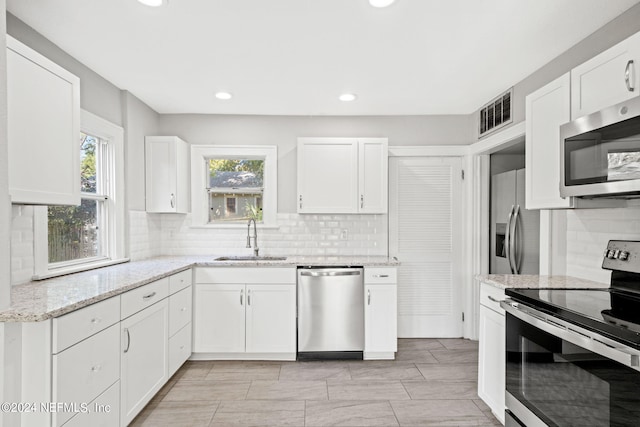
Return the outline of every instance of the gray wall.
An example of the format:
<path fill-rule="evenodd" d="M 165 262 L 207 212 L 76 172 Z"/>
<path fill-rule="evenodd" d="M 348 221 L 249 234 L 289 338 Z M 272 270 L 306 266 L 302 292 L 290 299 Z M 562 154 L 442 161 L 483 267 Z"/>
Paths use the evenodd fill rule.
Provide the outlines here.
<path fill-rule="evenodd" d="M 7 102 L 6 61 L 6 38 L 4 35 L 6 32 L 5 16 L 6 6 L 5 0 L 0 0 L 0 309 L 6 308 L 9 304 L 10 284 L 10 238 L 11 208 L 8 190 L 8 148 L 7 125 Z"/>
<path fill-rule="evenodd" d="M 469 116 L 392 116 L 378 117 L 346 116 L 342 117 L 328 116 L 269 116 L 205 115 L 186 114 L 184 115 L 161 115 L 160 130 L 163 135 L 175 135 L 194 145 L 276 145 L 278 149 L 278 213 L 296 213 L 295 199 L 296 195 L 296 146 L 298 137 L 389 137 L 389 145 L 468 145 L 474 140 Z M 142 193 L 133 197 L 142 197 Z"/>
<path fill-rule="evenodd" d="M 7 33 L 80 78 L 81 82 L 81 108 L 86 110 L 118 125 L 123 125 L 120 95 L 120 89 L 81 63 L 11 14 L 7 13 L 6 23 L 7 27 Z"/>
<path fill-rule="evenodd" d="M 128 210 L 145 211 L 145 173 L 144 150 L 144 137 L 148 135 L 157 135 L 159 131 L 160 115 L 153 110 L 129 92 L 122 91 L 123 125 L 125 129 L 125 142 L 126 186 Z"/>
<path fill-rule="evenodd" d="M 624 13 L 608 23 L 592 34 L 578 43 L 556 58 L 531 74 L 523 80 L 514 85 L 513 100 L 513 122 L 510 126 L 525 120 L 525 97 L 531 93 L 589 59 L 604 51 L 628 37 L 640 31 L 640 4 L 637 4 Z M 473 131 L 477 136 L 478 111 L 473 114 Z"/>

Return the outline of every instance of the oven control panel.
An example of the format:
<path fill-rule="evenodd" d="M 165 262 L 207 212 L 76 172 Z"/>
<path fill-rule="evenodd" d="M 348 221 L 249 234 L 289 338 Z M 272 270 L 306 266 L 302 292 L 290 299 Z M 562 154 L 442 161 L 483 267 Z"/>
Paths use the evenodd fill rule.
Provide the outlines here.
<path fill-rule="evenodd" d="M 640 241 L 610 240 L 604 253 L 602 268 L 610 270 L 618 270 L 622 271 L 640 273 Z"/>

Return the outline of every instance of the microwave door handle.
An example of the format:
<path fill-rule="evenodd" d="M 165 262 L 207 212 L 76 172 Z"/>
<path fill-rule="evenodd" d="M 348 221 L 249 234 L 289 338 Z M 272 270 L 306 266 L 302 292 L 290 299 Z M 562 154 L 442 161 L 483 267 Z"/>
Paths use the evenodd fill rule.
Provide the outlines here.
<path fill-rule="evenodd" d="M 506 227 L 505 237 L 505 241 L 504 245 L 505 245 L 506 256 L 509 266 L 510 272 L 513 274 L 514 271 L 512 263 L 511 250 L 511 242 L 510 244 L 512 238 L 511 233 L 511 225 L 515 206 L 513 204 L 509 213 L 507 222 Z"/>
<path fill-rule="evenodd" d="M 512 257 L 513 270 L 514 274 L 520 274 L 520 258 L 518 236 L 518 229 L 520 208 L 518 204 L 515 208 L 513 218 L 513 230 L 511 234 L 511 247 L 510 254 Z"/>
<path fill-rule="evenodd" d="M 634 92 L 635 88 L 634 84 L 635 80 L 635 64 L 633 59 L 632 59 L 627 62 L 625 70 L 625 81 L 627 89 L 630 92 Z"/>

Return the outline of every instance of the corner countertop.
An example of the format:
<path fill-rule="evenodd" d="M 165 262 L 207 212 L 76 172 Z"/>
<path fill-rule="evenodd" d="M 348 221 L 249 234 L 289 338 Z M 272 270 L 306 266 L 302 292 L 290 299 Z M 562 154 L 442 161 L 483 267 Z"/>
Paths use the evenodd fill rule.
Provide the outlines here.
<path fill-rule="evenodd" d="M 492 274 L 487 275 L 479 275 L 475 278 L 480 282 L 488 284 L 501 289 L 514 288 L 527 288 L 542 289 L 547 288 L 586 289 L 609 288 L 609 284 L 587 280 L 569 276 L 522 275 Z"/>
<path fill-rule="evenodd" d="M 39 281 L 33 281 L 24 284 L 12 286 L 10 307 L 0 312 L 0 322 L 36 322 L 54 318 L 117 295 L 193 267 L 278 267 L 358 265 L 370 267 L 377 266 L 399 266 L 399 261 L 383 257 L 353 256 L 307 257 L 301 256 L 278 261 L 215 261 L 216 256 L 208 256 L 188 257 L 160 257 L 125 263 Z"/>

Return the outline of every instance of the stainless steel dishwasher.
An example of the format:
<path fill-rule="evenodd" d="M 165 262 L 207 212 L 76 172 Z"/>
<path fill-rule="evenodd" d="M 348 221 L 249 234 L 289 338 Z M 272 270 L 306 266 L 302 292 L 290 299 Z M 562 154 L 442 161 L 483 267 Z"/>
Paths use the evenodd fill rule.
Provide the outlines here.
<path fill-rule="evenodd" d="M 297 275 L 298 321 L 298 359 L 322 359 L 337 358 L 362 359 L 364 344 L 364 291 L 363 268 L 359 267 L 311 267 L 307 268 L 298 268 Z"/>

